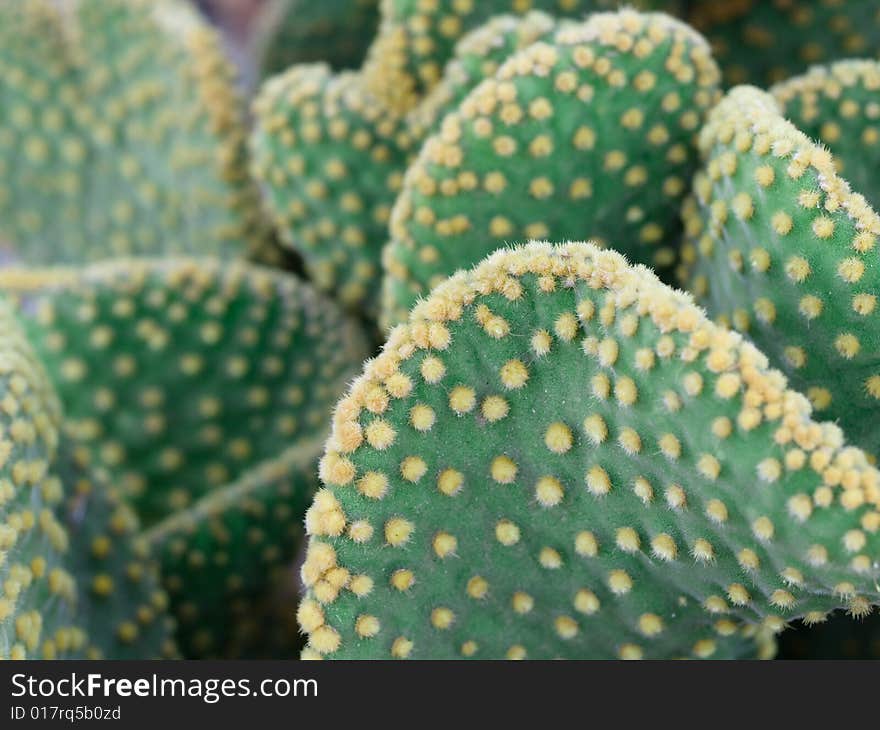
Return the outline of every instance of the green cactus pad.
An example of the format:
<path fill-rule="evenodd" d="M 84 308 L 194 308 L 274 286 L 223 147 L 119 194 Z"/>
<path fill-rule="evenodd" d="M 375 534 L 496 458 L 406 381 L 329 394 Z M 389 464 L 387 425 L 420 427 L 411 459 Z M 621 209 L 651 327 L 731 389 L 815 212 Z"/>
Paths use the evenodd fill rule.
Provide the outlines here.
<path fill-rule="evenodd" d="M 298 571 L 292 564 L 278 571 L 277 579 L 262 598 L 250 604 L 247 614 L 238 617 L 235 623 L 225 629 L 226 637 L 224 659 L 255 659 L 288 661 L 300 655 L 304 642 L 296 617 L 296 612 L 290 609 L 298 602 L 300 596 Z"/>
<path fill-rule="evenodd" d="M 185 511 L 174 514 L 149 531 L 144 537 L 161 554 L 163 582 L 171 598 L 172 610 L 178 622 L 178 642 L 185 656 L 191 658 L 227 657 L 234 652 L 235 627 L 246 622 L 279 581 L 279 574 L 288 569 L 302 543 L 303 532 L 302 517 L 316 489 L 317 481 L 316 470 L 319 442 L 312 439 L 311 444 L 299 442 L 280 457 L 251 470 L 239 481 L 207 495 Z"/>
<path fill-rule="evenodd" d="M 880 205 L 880 177 L 877 173 L 880 168 L 880 61 L 842 61 L 827 67 L 814 67 L 807 74 L 779 84 L 770 90 L 785 117 L 812 139 L 821 141 L 833 152 L 836 170 L 876 208 Z"/>
<path fill-rule="evenodd" d="M 814 623 L 839 606 L 863 616 L 877 600 L 880 477 L 860 450 L 846 446 L 837 426 L 812 422 L 808 399 L 788 389 L 783 374 L 767 369 L 766 358 L 737 334 L 712 325 L 687 295 L 664 286 L 648 269 L 628 266 L 621 255 L 586 244 L 531 244 L 521 249 L 498 251 L 472 271 L 457 273 L 415 309 L 338 405 L 321 470 L 323 484 L 305 518 L 311 540 L 301 576 L 309 589 L 297 615 L 309 638 L 306 657 L 385 658 L 719 657 L 750 653 L 752 640 L 801 616 Z"/>
<path fill-rule="evenodd" d="M 403 112 L 410 110 L 426 92 L 439 82 L 446 63 L 451 58 L 458 39 L 493 16 L 509 13 L 522 15 L 532 10 L 545 11 L 559 17 L 581 18 L 594 10 L 614 8 L 620 4 L 617 0 L 467 0 L 438 0 L 426 3 L 421 0 L 381 0 L 381 22 L 378 36 L 368 52 L 364 70 L 369 87 L 391 107 Z M 680 10 L 681 1 L 644 0 L 633 4 L 648 9 Z"/>
<path fill-rule="evenodd" d="M 880 49 L 880 9 L 875 0 L 696 0 L 690 3 L 689 21 L 706 35 L 722 67 L 726 83 L 733 84 L 752 83 L 762 85 L 774 83 L 804 71 L 809 65 L 850 57 L 876 55 Z"/>
<path fill-rule="evenodd" d="M 677 209 L 699 159 L 694 138 L 709 108 L 716 100 L 719 74 L 703 38 L 670 16 L 623 11 L 593 15 L 585 24 L 564 24 L 549 43 L 538 42 L 506 61 L 495 76 L 475 88 L 426 143 L 404 180 L 404 187 L 391 215 L 391 240 L 384 252 L 383 321 L 386 327 L 400 321 L 419 296 L 460 267 L 471 265 L 509 241 L 545 238 L 560 241 L 586 238 L 615 241 L 626 255 L 665 270 L 675 262 L 679 225 Z"/>
<path fill-rule="evenodd" d="M 0 9 L 0 241 L 7 257 L 32 265 L 76 263 L 117 255 L 144 255 L 177 252 L 237 255 L 263 243 L 265 228 L 259 222 L 256 190 L 247 174 L 245 133 L 231 68 L 214 33 L 185 2 L 177 0 L 73 0 L 60 9 L 50 0 L 3 3 Z"/>
<path fill-rule="evenodd" d="M 113 483 L 129 498 L 147 529 L 172 511 L 182 509 L 212 489 L 236 479 L 253 466 L 275 456 L 301 436 L 317 437 L 352 371 L 365 355 L 363 334 L 337 308 L 295 277 L 241 263 L 223 264 L 213 259 L 169 259 L 160 261 L 126 260 L 45 274 L 34 315 L 26 323 L 33 343 L 47 366 L 64 404 L 67 429 L 95 464 L 106 468 Z"/>
<path fill-rule="evenodd" d="M 327 65 L 319 64 L 296 67 L 266 82 L 254 106 L 257 122 L 252 138 L 254 176 L 262 182 L 270 210 L 282 239 L 304 257 L 307 271 L 320 289 L 333 292 L 347 307 L 376 311 L 380 278 L 380 250 L 386 239 L 391 207 L 401 185 L 412 142 L 402 119 L 389 112 L 364 89 L 360 76 L 351 72 L 334 76 Z"/>
<path fill-rule="evenodd" d="M 77 617 L 84 623 L 88 638 L 84 656 L 93 659 L 138 659 L 173 658 L 178 653 L 173 640 L 173 623 L 168 613 L 168 597 L 160 587 L 157 562 L 146 544 L 138 537 L 139 521 L 133 511 L 114 492 L 101 470 L 89 470 L 64 449 L 59 460 L 59 468 L 69 495 L 63 511 L 63 521 L 69 534 L 70 546 L 66 562 L 78 585 Z"/>
<path fill-rule="evenodd" d="M 8 305 L 0 300 L 0 658 L 56 658 L 81 655 L 87 639 L 83 627 L 74 614 L 77 604 L 76 582 L 66 563 L 71 539 L 55 512 L 64 498 L 64 486 L 54 467 L 59 445 L 60 406 L 44 369 L 26 340 Z"/>
<path fill-rule="evenodd" d="M 276 0 L 265 14 L 263 21 L 268 27 L 264 43 L 262 66 L 265 75 L 278 73 L 296 64 L 326 62 L 335 69 L 346 69 L 360 66 L 379 23 L 379 0 Z"/>
<path fill-rule="evenodd" d="M 453 111 L 472 89 L 485 79 L 494 76 L 500 65 L 515 53 L 538 41 L 549 38 L 557 27 L 557 22 L 554 17 L 540 11 L 533 11 L 523 16 L 511 15 L 494 16 L 485 23 L 466 35 L 456 44 L 453 57 L 446 65 L 442 78 L 418 105 L 407 116 L 407 123 L 414 138 L 421 140 L 436 129 L 443 116 L 449 111 Z"/>
<path fill-rule="evenodd" d="M 704 166 L 694 180 L 694 197 L 685 207 L 687 236 L 682 277 L 712 315 L 746 333 L 791 380 L 794 387 L 807 394 L 821 417 L 839 422 L 850 441 L 876 456 L 880 453 L 880 368 L 876 365 L 880 346 L 876 306 L 880 271 L 874 262 L 880 219 L 861 195 L 852 192 L 847 183 L 836 174 L 833 157 L 785 120 L 771 96 L 750 87 L 738 87 L 714 110 L 700 137 Z"/>

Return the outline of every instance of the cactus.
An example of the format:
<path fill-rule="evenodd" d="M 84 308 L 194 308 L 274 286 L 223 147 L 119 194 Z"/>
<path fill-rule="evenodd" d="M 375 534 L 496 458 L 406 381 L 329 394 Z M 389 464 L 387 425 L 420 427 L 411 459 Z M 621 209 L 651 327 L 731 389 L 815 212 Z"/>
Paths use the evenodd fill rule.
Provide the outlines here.
<path fill-rule="evenodd" d="M 264 14 L 263 23 L 266 27 L 262 44 L 262 65 L 265 76 L 278 73 L 293 65 L 326 61 L 334 69 L 357 68 L 362 62 L 379 22 L 378 0 L 276 0 Z"/>
<path fill-rule="evenodd" d="M 0 164 L 0 238 L 9 258 L 32 265 L 73 264 L 114 255 L 151 255 L 175 252 L 236 255 L 260 248 L 265 238 L 256 202 L 256 191 L 247 174 L 244 126 L 230 68 L 214 33 L 182 0 L 74 0 L 60 8 L 50 0 L 4 3 L 0 9 Z"/>
<path fill-rule="evenodd" d="M 785 120 L 771 96 L 751 87 L 738 87 L 714 110 L 699 140 L 705 163 L 694 182 L 694 198 L 684 207 L 688 239 L 682 276 L 712 315 L 746 333 L 812 402 L 821 417 L 838 421 L 851 441 L 875 456 L 880 454 L 880 431 L 876 428 L 880 382 L 876 361 L 880 344 L 874 324 L 879 271 L 871 263 L 880 229 L 880 216 L 836 174 L 833 157 Z"/>
<path fill-rule="evenodd" d="M 44 370 L 20 329 L 8 305 L 0 300 L 0 458 L 0 658 L 75 656 L 85 648 L 85 632 L 74 616 L 77 594 L 75 581 L 65 561 L 69 548 L 69 535 L 55 512 L 64 498 L 63 483 L 53 468 L 59 448 L 60 405 Z"/>
<path fill-rule="evenodd" d="M 880 634 L 869 614 L 880 599 L 880 455 L 876 248 L 880 199 L 880 60 L 834 60 L 877 53 L 880 13 L 874 0 L 630 0 L 519 0 L 269 0 L 250 50 L 269 77 L 253 105 L 253 133 L 218 36 L 186 0 L 0 0 L 0 658 L 342 658 L 767 658 L 871 656 Z M 780 81 L 769 92 L 742 86 L 722 97 L 715 45 L 728 81 Z M 369 352 L 373 319 L 389 332 L 384 348 L 350 381 Z M 310 285 L 277 269 L 307 272 Z M 675 275 L 692 295 L 666 286 Z"/>
<path fill-rule="evenodd" d="M 177 638 L 184 655 L 191 658 L 222 657 L 235 653 L 235 628 L 247 621 L 293 559 L 303 537 L 302 516 L 315 490 L 317 455 L 296 445 L 281 456 L 249 471 L 238 482 L 209 493 L 187 510 L 173 514 L 143 536 L 161 554 L 163 582 L 171 598 L 172 610 L 178 622 Z"/>
<path fill-rule="evenodd" d="M 509 15 L 494 16 L 485 23 L 463 37 L 456 45 L 452 59 L 447 63 L 441 79 L 426 96 L 407 116 L 407 122 L 413 138 L 421 140 L 436 129 L 444 114 L 454 110 L 473 88 L 485 79 L 494 76 L 501 64 L 517 52 L 540 40 L 550 39 L 557 26 L 555 18 L 543 12 L 533 11 L 523 16 Z"/>
<path fill-rule="evenodd" d="M 579 18 L 595 10 L 613 8 L 621 4 L 615 0 L 535 0 L 528 2 L 517 0 L 483 0 L 463 3 L 458 0 L 443 0 L 427 3 L 416 0 L 380 0 L 381 20 L 378 36 L 367 53 L 364 70 L 370 89 L 390 107 L 402 113 L 411 110 L 425 93 L 439 82 L 445 65 L 452 55 L 457 41 L 463 35 L 484 23 L 493 16 L 508 13 L 524 14 L 532 10 L 545 11 L 560 17 Z M 678 0 L 642 0 L 633 4 L 646 9 L 664 9 L 672 12 L 681 11 L 683 3 Z"/>
<path fill-rule="evenodd" d="M 507 241 L 545 237 L 560 241 L 590 236 L 623 244 L 622 252 L 662 270 L 674 264 L 679 224 L 676 211 L 699 157 L 693 139 L 716 95 L 719 73 L 701 36 L 669 16 L 625 11 L 592 15 L 585 24 L 562 26 L 550 43 L 536 43 L 505 62 L 496 75 L 473 90 L 426 143 L 410 169 L 392 213 L 391 240 L 384 252 L 383 321 L 386 326 L 402 320 L 416 299 L 457 268 L 472 264 Z"/>
<path fill-rule="evenodd" d="M 390 210 L 401 184 L 411 144 L 403 119 L 387 111 L 363 87 L 360 76 L 351 72 L 334 76 L 325 64 L 298 66 L 266 82 L 254 106 L 257 122 L 252 138 L 254 176 L 263 183 L 268 205 L 283 240 L 303 256 L 307 270 L 320 289 L 333 292 L 346 307 L 377 313 L 381 247 L 385 241 Z"/>
<path fill-rule="evenodd" d="M 880 168 L 880 61 L 841 61 L 826 67 L 814 67 L 806 74 L 775 86 L 771 91 L 784 116 L 808 136 L 827 145 L 832 151 L 837 172 L 847 180 L 853 188 L 863 194 L 876 209 L 880 202 L 880 183 L 875 172 Z"/>
<path fill-rule="evenodd" d="M 296 612 L 290 609 L 300 600 L 298 571 L 292 565 L 279 572 L 263 599 L 251 603 L 245 615 L 237 616 L 232 627 L 223 627 L 226 637 L 224 657 L 228 659 L 249 659 L 290 660 L 299 656 L 304 644 L 296 618 Z"/>
<path fill-rule="evenodd" d="M 338 309 L 293 277 L 242 263 L 224 264 L 212 259 L 167 259 L 159 261 L 121 260 L 46 276 L 26 328 L 58 388 L 66 412 L 67 430 L 78 443 L 77 450 L 97 466 L 103 466 L 137 512 L 146 529 L 174 511 L 183 509 L 212 489 L 235 480 L 254 465 L 276 456 L 295 441 L 305 451 L 316 450 L 327 412 L 366 350 L 361 332 Z"/>
<path fill-rule="evenodd" d="M 729 84 L 755 83 L 761 85 L 774 83 L 804 71 L 811 64 L 828 62 L 843 58 L 876 54 L 880 37 L 880 9 L 874 0 L 695 0 L 690 4 L 689 21 L 708 37 Z"/>
<path fill-rule="evenodd" d="M 59 401 L 46 373 L 6 303 L 0 302 L 0 377 L 2 400 L 0 427 L 0 603 L 0 658 L 48 658 L 79 657 L 135 658 L 173 653 L 164 601 L 147 554 L 137 547 L 132 536 L 136 521 L 111 493 L 99 473 L 90 471 L 73 460 L 68 442 L 60 435 L 61 413 Z"/>
<path fill-rule="evenodd" d="M 753 345 L 709 322 L 688 296 L 665 286 L 648 270 L 590 244 L 537 244 L 497 252 L 470 272 L 458 272 L 416 307 L 336 408 L 333 429 L 321 466 L 322 488 L 305 516 L 310 543 L 301 575 L 309 590 L 297 613 L 309 637 L 305 657 L 360 658 L 491 658 L 736 656 L 766 649 L 765 638 L 800 616 L 815 624 L 839 606 L 863 616 L 878 599 L 876 544 L 880 520 L 880 477 L 860 450 L 846 445 L 840 428 L 813 422 L 807 398 L 787 388 L 786 380 Z"/>
<path fill-rule="evenodd" d="M 70 544 L 66 562 L 76 582 L 78 595 L 76 614 L 83 624 L 87 639 L 84 648 L 84 657 L 92 659 L 125 659 L 172 658 L 177 655 L 177 648 L 172 637 L 174 626 L 168 612 L 168 597 L 159 585 L 158 564 L 154 553 L 139 537 L 139 521 L 133 510 L 114 493 L 102 470 L 89 468 L 78 462 L 69 448 L 65 448 L 59 460 L 59 468 L 68 495 L 62 513 Z"/>

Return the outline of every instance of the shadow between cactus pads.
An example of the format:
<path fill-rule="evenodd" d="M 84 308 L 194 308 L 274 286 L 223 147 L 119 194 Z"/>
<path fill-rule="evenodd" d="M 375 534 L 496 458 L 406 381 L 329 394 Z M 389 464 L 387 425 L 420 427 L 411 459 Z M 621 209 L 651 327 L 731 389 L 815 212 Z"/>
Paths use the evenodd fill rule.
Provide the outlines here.
<path fill-rule="evenodd" d="M 728 657 L 773 653 L 766 638 L 799 616 L 816 623 L 838 606 L 863 616 L 877 600 L 878 475 L 836 426 L 811 421 L 810 406 L 751 344 L 709 322 L 688 296 L 662 285 L 652 273 L 592 244 L 535 244 L 497 252 L 470 272 L 458 272 L 416 308 L 335 409 L 333 431 L 321 464 L 322 488 L 306 516 L 310 544 L 301 575 L 308 589 L 297 616 L 310 638 L 305 657 L 372 658 L 595 658 Z"/>
<path fill-rule="evenodd" d="M 628 11 L 593 14 L 584 24 L 565 23 L 545 42 L 537 42 L 504 62 L 495 75 L 475 88 L 427 141 L 404 179 L 403 188 L 392 211 L 389 242 L 383 252 L 382 322 L 386 328 L 402 321 L 420 296 L 459 268 L 469 266 L 510 241 L 538 239 L 581 240 L 587 236 L 623 247 L 622 252 L 661 271 L 672 267 L 677 257 L 680 224 L 677 211 L 699 159 L 694 138 L 717 95 L 720 75 L 703 37 L 682 23 L 664 14 L 644 14 Z"/>

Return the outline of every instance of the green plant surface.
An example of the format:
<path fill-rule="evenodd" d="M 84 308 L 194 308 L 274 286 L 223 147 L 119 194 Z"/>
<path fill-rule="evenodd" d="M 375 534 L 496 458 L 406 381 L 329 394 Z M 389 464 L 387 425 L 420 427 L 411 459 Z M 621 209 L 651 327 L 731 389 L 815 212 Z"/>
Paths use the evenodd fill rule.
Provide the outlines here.
<path fill-rule="evenodd" d="M 386 240 L 391 207 L 401 187 L 405 167 L 412 153 L 412 139 L 402 118 L 386 110 L 364 87 L 359 73 L 334 74 L 326 64 L 297 66 L 265 83 L 254 105 L 256 123 L 251 142 L 254 175 L 262 184 L 268 208 L 284 243 L 303 256 L 307 272 L 318 288 L 332 293 L 345 307 L 377 315 L 380 280 L 380 251 Z"/>
<path fill-rule="evenodd" d="M 336 70 L 360 67 L 368 47 L 377 30 L 379 22 L 378 0 L 276 0 L 265 14 L 265 20 L 268 24 L 262 44 L 262 69 L 265 76 L 278 73 L 296 64 L 326 62 Z"/>
<path fill-rule="evenodd" d="M 112 256 L 168 254 L 172 253 L 242 255 L 265 244 L 266 227 L 261 223 L 256 189 L 248 176 L 242 107 L 235 91 L 233 71 L 213 30 L 182 0 L 74 0 L 60 5 L 49 0 L 3 3 L 0 11 L 0 242 L 8 257 L 24 265 L 76 264 Z"/>
<path fill-rule="evenodd" d="M 876 56 L 880 50 L 880 8 L 874 0 L 695 0 L 689 6 L 688 21 L 706 35 L 723 70 L 725 81 L 731 85 L 747 83 L 769 85 L 803 72 L 812 64 L 829 62 L 844 58 L 871 55 Z"/>
<path fill-rule="evenodd" d="M 139 521 L 135 513 L 115 492 L 103 471 L 89 468 L 72 455 L 68 441 L 62 450 L 58 465 L 68 495 L 60 514 L 69 536 L 69 547 L 66 563 L 78 587 L 77 617 L 83 624 L 87 635 L 84 656 L 90 659 L 143 659 L 176 658 L 178 651 L 173 637 L 174 625 L 168 611 L 168 595 L 161 589 L 156 555 L 139 537 Z"/>
<path fill-rule="evenodd" d="M 60 405 L 45 371 L 25 337 L 6 301 L 0 301 L 0 658 L 54 658 L 80 655 L 87 643 L 84 628 L 74 614 L 77 604 L 77 586 L 66 562 L 70 547 L 70 539 L 64 524 L 57 517 L 56 510 L 64 498 L 64 485 L 54 467 L 59 447 Z"/>
<path fill-rule="evenodd" d="M 876 294 L 880 283 L 875 248 L 880 229 L 880 218 L 861 194 L 852 192 L 847 182 L 837 175 L 832 155 L 785 120 L 772 96 L 751 87 L 738 87 L 714 110 L 702 132 L 700 142 L 704 163 L 694 182 L 694 197 L 685 206 L 687 236 L 682 277 L 713 317 L 746 333 L 791 380 L 793 386 L 808 395 L 821 418 L 838 421 L 851 441 L 875 456 L 880 453 L 880 432 L 877 428 L 880 371 L 877 367 L 880 338 L 876 324 Z"/>
<path fill-rule="evenodd" d="M 628 257 L 669 272 L 676 259 L 680 228 L 677 210 L 699 160 L 695 137 L 710 107 L 717 100 L 719 73 L 703 38 L 689 27 L 664 14 L 641 14 L 627 9 L 616 13 L 596 13 L 583 24 L 564 24 L 549 42 L 536 43 L 507 60 L 495 75 L 472 91 L 426 143 L 405 177 L 403 188 L 391 214 L 390 241 L 383 253 L 384 271 L 382 319 L 385 328 L 403 320 L 417 299 L 458 268 L 471 265 L 506 243 L 533 239 L 614 241 Z"/>
<path fill-rule="evenodd" d="M 36 313 L 25 322 L 29 335 L 57 387 L 65 409 L 67 431 L 86 460 L 106 469 L 111 481 L 129 501 L 147 529 L 216 488 L 240 478 L 249 468 L 278 455 L 302 437 L 315 439 L 324 427 L 329 411 L 367 349 L 361 331 L 339 309 L 295 277 L 240 262 L 222 263 L 214 259 L 170 259 L 158 260 L 119 260 L 84 268 L 45 273 L 31 308 Z"/>
<path fill-rule="evenodd" d="M 779 84 L 770 90 L 783 115 L 809 137 L 822 143 L 832 151 L 836 170 L 876 208 L 880 202 L 880 179 L 877 174 L 880 164 L 880 62 L 871 60 L 846 60 L 826 66 L 813 67 L 808 73 Z"/>
<path fill-rule="evenodd" d="M 411 110 L 425 94 L 440 81 L 445 65 L 453 55 L 456 42 L 465 34 L 481 25 L 494 16 L 509 13 L 523 15 L 533 10 L 546 12 L 561 18 L 581 19 L 593 11 L 616 8 L 621 5 L 635 5 L 647 10 L 656 9 L 681 12 L 683 3 L 678 0 L 638 0 L 633 3 L 623 3 L 616 0 L 450 0 L 427 2 L 420 0 L 380 0 L 381 21 L 378 34 L 368 52 L 364 66 L 364 73 L 371 90 L 390 107 L 402 112 Z"/>
<path fill-rule="evenodd" d="M 473 88 L 485 79 L 494 76 L 501 64 L 517 52 L 540 40 L 550 39 L 558 24 L 554 17 L 539 11 L 533 11 L 523 15 L 495 15 L 486 22 L 461 38 L 456 45 L 452 59 L 447 63 L 440 81 L 430 90 L 422 101 L 407 115 L 407 123 L 413 137 L 421 141 L 430 133 L 436 131 L 444 115 L 454 110 Z"/>
<path fill-rule="evenodd" d="M 799 617 L 818 623 L 837 607 L 861 617 L 878 601 L 876 551 L 880 518 L 880 476 L 834 424 L 813 422 L 807 398 L 793 391 L 754 346 L 709 321 L 688 295 L 665 286 L 648 270 L 591 244 L 532 244 L 495 253 L 471 271 L 457 273 L 417 306 L 338 405 L 320 472 L 323 484 L 305 518 L 311 541 L 301 575 L 308 590 L 297 615 L 309 637 L 306 658 L 609 658 L 732 657 L 772 651 L 766 638 Z"/>
<path fill-rule="evenodd" d="M 143 538 L 161 555 L 163 582 L 171 598 L 171 607 L 178 624 L 177 638 L 184 656 L 190 658 L 229 657 L 246 650 L 238 646 L 254 629 L 246 627 L 254 614 L 260 615 L 263 605 L 290 568 L 304 537 L 302 519 L 316 489 L 319 442 L 313 440 L 311 445 L 298 443 L 280 456 L 248 471 L 239 481 L 207 494 L 187 510 L 173 514 L 146 533 Z"/>

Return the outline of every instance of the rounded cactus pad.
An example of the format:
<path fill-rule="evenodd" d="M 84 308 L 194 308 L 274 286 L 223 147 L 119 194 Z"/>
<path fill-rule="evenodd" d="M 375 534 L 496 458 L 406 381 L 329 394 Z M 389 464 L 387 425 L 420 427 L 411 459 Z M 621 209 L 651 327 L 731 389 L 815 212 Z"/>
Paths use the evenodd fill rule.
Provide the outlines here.
<path fill-rule="evenodd" d="M 689 20 L 709 38 L 728 83 L 733 84 L 751 83 L 762 85 L 774 83 L 804 71 L 811 64 L 828 62 L 843 58 L 877 54 L 880 43 L 880 8 L 874 0 L 698 0 L 690 3 Z"/>
<path fill-rule="evenodd" d="M 86 643 L 85 631 L 74 615 L 77 602 L 76 582 L 66 563 L 70 545 L 68 532 L 55 513 L 64 498 L 64 485 L 54 467 L 59 445 L 60 406 L 43 367 L 25 338 L 8 305 L 0 300 L 0 658 L 55 658 L 81 655 Z"/>
<path fill-rule="evenodd" d="M 379 0 L 276 0 L 266 13 L 264 22 L 269 25 L 263 51 L 263 70 L 267 75 L 280 72 L 293 65 L 325 61 L 335 69 L 357 68 L 361 64 L 379 23 Z"/>
<path fill-rule="evenodd" d="M 364 70 L 369 87 L 390 106 L 404 112 L 414 107 L 423 94 L 440 81 L 446 63 L 452 57 L 456 43 L 464 34 L 486 22 L 493 16 L 507 13 L 524 14 L 531 10 L 545 11 L 560 17 L 580 17 L 602 5 L 608 7 L 611 3 L 598 0 L 535 0 L 529 3 L 518 0 L 482 0 L 478 1 L 443 0 L 427 3 L 417 0 L 382 0 L 380 33 L 367 54 Z"/>
<path fill-rule="evenodd" d="M 251 616 L 267 599 L 284 571 L 290 569 L 304 534 L 302 517 L 317 487 L 318 444 L 313 439 L 310 445 L 299 443 L 277 458 L 251 469 L 238 481 L 206 495 L 188 509 L 172 515 L 146 533 L 143 538 L 161 554 L 163 582 L 171 598 L 171 606 L 178 625 L 177 639 L 184 656 L 190 658 L 227 657 L 235 651 L 236 627 L 246 624 Z"/>
<path fill-rule="evenodd" d="M 685 205 L 687 237 L 683 278 L 712 315 L 744 332 L 791 378 L 792 385 L 808 395 L 820 416 L 840 422 L 851 441 L 875 455 L 880 454 L 880 432 L 877 428 L 880 402 L 880 369 L 876 366 L 880 343 L 876 326 L 878 278 L 875 249 L 880 230 L 880 218 L 861 195 L 854 192 L 836 172 L 832 155 L 786 121 L 771 96 L 751 87 L 738 87 L 714 110 L 702 132 L 700 143 L 705 162 L 694 181 L 694 198 Z"/>
<path fill-rule="evenodd" d="M 501 64 L 517 52 L 540 40 L 547 39 L 557 27 L 557 20 L 552 16 L 539 11 L 532 11 L 523 16 L 511 15 L 495 15 L 485 23 L 466 35 L 456 44 L 452 59 L 446 65 L 442 78 L 418 105 L 407 116 L 407 123 L 415 139 L 422 139 L 435 129 L 444 115 L 455 108 L 473 88 L 485 79 L 494 76 Z"/>
<path fill-rule="evenodd" d="M 815 140 L 819 140 L 832 150 L 837 171 L 876 208 L 880 203 L 880 180 L 877 175 L 880 164 L 880 62 L 869 60 L 841 61 L 826 67 L 820 66 L 814 67 L 805 75 L 791 79 L 772 88 L 771 93 L 780 106 L 783 115 L 799 129 Z"/>
<path fill-rule="evenodd" d="M 595 14 L 584 24 L 564 24 L 548 42 L 538 42 L 507 60 L 495 75 L 472 91 L 426 143 L 407 174 L 390 223 L 391 240 L 384 251 L 383 320 L 389 326 L 402 320 L 417 298 L 459 267 L 471 265 L 507 242 L 534 239 L 615 241 L 627 255 L 663 270 L 675 262 L 679 223 L 677 210 L 698 161 L 695 135 L 718 94 L 718 70 L 702 37 L 685 25 L 664 14 L 644 14 L 628 11 Z"/>
<path fill-rule="evenodd" d="M 801 615 L 814 622 L 839 605 L 864 615 L 876 599 L 880 479 L 860 450 L 846 446 L 837 426 L 812 422 L 808 399 L 788 389 L 783 374 L 767 368 L 766 358 L 737 334 L 712 325 L 686 294 L 671 290 L 644 267 L 630 267 L 621 255 L 586 244 L 536 244 L 496 252 L 470 272 L 459 272 L 418 305 L 338 405 L 320 474 L 325 485 L 305 516 L 311 544 L 301 573 L 308 590 L 297 615 L 309 638 L 306 657 L 383 658 L 723 657 L 753 652 L 755 640 Z"/>
<path fill-rule="evenodd" d="M 560 18 L 581 18 L 594 11 L 613 9 L 622 3 L 615 0 L 440 0 L 429 2 L 418 0 L 381 0 L 381 22 L 378 36 L 369 50 L 364 67 L 367 80 L 372 90 L 389 105 L 401 111 L 407 111 L 417 104 L 423 95 L 440 81 L 446 63 L 453 55 L 456 41 L 494 16 L 508 13 L 524 15 L 532 11 L 544 11 Z M 637 0 L 631 4 L 646 10 L 655 9 L 678 13 L 682 10 L 682 0 Z"/>
<path fill-rule="evenodd" d="M 365 346 L 361 332 L 339 309 L 297 278 L 243 263 L 224 264 L 213 259 L 168 259 L 159 261 L 123 260 L 48 275 L 34 307 L 36 314 L 26 322 L 32 341 L 47 365 L 64 404 L 67 429 L 95 464 L 106 468 L 114 484 L 128 497 L 147 527 L 218 486 L 240 477 L 252 466 L 277 455 L 300 436 L 317 437 L 345 383 L 364 356 Z"/>
<path fill-rule="evenodd" d="M 237 254 L 246 252 L 242 240 L 256 247 L 263 241 L 264 228 L 259 222 L 256 189 L 248 177 L 242 108 L 237 99 L 232 70 L 214 33 L 185 2 L 177 0 L 75 0 L 60 7 L 49 0 L 3 3 L 0 13 L 0 167 L 0 243 L 8 256 L 26 264 L 49 265 L 81 262 L 118 255 L 144 255 L 175 252 Z"/>
<path fill-rule="evenodd" d="M 102 469 L 90 469 L 73 456 L 66 441 L 58 464 L 68 495 L 61 514 L 71 542 L 66 561 L 76 580 L 78 589 L 77 617 L 84 625 L 88 637 L 83 653 L 89 659 L 140 659 L 173 658 L 178 654 L 173 638 L 173 623 L 168 612 L 168 597 L 160 586 L 157 559 L 139 536 L 139 521 L 133 510 L 115 493 Z"/>
<path fill-rule="evenodd" d="M 252 138 L 254 176 L 263 184 L 269 209 L 283 240 L 303 256 L 308 272 L 319 288 L 333 292 L 347 307 L 377 310 L 381 247 L 386 240 L 391 207 L 401 187 L 411 141 L 402 118 L 390 113 L 364 89 L 360 75 L 352 73 L 333 75 L 328 65 L 300 65 L 266 82 L 254 106 L 257 122 Z"/>

